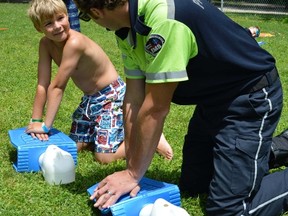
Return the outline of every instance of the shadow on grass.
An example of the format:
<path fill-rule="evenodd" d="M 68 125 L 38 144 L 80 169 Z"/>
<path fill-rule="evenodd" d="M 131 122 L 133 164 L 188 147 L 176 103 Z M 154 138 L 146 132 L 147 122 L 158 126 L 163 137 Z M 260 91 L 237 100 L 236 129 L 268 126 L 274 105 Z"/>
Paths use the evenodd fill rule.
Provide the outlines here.
<path fill-rule="evenodd" d="M 88 173 L 90 174 L 82 174 L 81 171 L 76 171 L 75 182 L 71 184 L 63 185 L 63 189 L 64 188 L 68 190 L 72 193 L 78 194 L 87 193 L 87 197 L 88 195 L 87 189 L 94 185 L 98 182 L 105 178 L 108 175 L 116 171 L 124 169 L 123 168 L 123 166 L 119 164 L 118 166 L 113 165 L 113 167 L 112 167 L 108 165 L 101 165 L 96 163 L 98 162 L 93 162 L 97 164 L 97 171 L 92 171 Z"/>
<path fill-rule="evenodd" d="M 14 163 L 16 163 L 17 159 L 17 150 L 14 148 L 8 152 L 9 156 L 9 160 Z"/>
<path fill-rule="evenodd" d="M 201 216 L 205 216 L 207 215 L 206 212 L 206 203 L 208 194 L 199 194 L 194 196 L 190 196 L 188 192 L 182 191 L 181 192 L 181 198 L 188 199 L 194 199 L 198 202 L 199 208 L 200 208 L 203 215 Z"/>
<path fill-rule="evenodd" d="M 99 210 L 92 205 L 94 205 L 94 201 L 89 200 L 89 194 L 87 190 L 89 188 L 97 183 L 103 179 L 109 174 L 119 170 L 123 170 L 123 166 L 120 164 L 113 164 L 113 166 L 112 167 L 108 165 L 99 164 L 96 162 L 92 162 L 95 163 L 97 168 L 96 171 L 91 170 L 88 175 L 80 173 L 82 172 L 80 171 L 76 171 L 75 182 L 71 183 L 72 184 L 61 185 L 61 189 L 62 188 L 68 191 L 73 194 L 77 194 L 87 196 L 87 206 L 90 207 L 91 211 L 91 215 L 96 216 L 101 216 L 101 214 L 100 210 Z M 109 214 L 106 215 L 109 216 Z"/>
<path fill-rule="evenodd" d="M 93 204 L 94 206 L 94 202 L 89 200 L 88 198 L 87 202 L 87 206 L 89 206 L 91 210 L 91 216 L 101 216 L 101 213 L 99 209 L 94 207 Z M 110 216 L 108 213 L 106 216 Z"/>

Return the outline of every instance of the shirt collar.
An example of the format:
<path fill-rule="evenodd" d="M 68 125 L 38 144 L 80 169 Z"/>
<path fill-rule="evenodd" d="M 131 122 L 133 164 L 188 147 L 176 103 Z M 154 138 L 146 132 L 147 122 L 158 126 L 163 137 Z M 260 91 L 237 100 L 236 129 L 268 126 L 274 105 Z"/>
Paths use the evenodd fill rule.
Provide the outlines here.
<path fill-rule="evenodd" d="M 129 3 L 129 11 L 130 17 L 131 29 L 129 28 L 122 28 L 116 31 L 115 34 L 120 38 L 123 40 L 127 37 L 130 30 L 131 32 L 133 43 L 133 48 L 136 48 L 137 43 L 136 38 L 136 33 L 140 34 L 141 35 L 147 36 L 151 30 L 152 29 L 148 26 L 144 24 L 144 15 L 140 16 L 138 16 L 138 0 L 130 0 Z"/>

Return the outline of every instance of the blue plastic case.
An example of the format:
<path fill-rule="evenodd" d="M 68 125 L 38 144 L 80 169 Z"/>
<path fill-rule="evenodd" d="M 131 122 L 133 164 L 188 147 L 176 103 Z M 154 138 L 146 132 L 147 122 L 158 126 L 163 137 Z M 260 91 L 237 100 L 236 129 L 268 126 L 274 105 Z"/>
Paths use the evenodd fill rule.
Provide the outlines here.
<path fill-rule="evenodd" d="M 153 204 L 158 198 L 162 198 L 171 203 L 177 206 L 181 206 L 181 199 L 179 189 L 177 185 L 172 184 L 158 181 L 143 177 L 139 184 L 141 189 L 139 193 L 138 193 L 136 197 L 131 198 L 129 194 L 123 196 L 119 198 L 117 202 L 108 209 L 101 210 L 101 215 L 125 216 L 134 216 L 138 215 L 143 207 L 148 204 Z M 94 193 L 94 189 L 97 187 L 98 183 L 87 189 L 90 196 Z"/>
<path fill-rule="evenodd" d="M 53 144 L 64 150 L 68 152 L 72 155 L 75 165 L 77 165 L 77 146 L 75 142 L 71 138 L 65 134 L 54 128 L 49 132 L 49 141 L 41 141 L 38 139 L 33 139 L 30 135 L 25 132 L 26 128 L 17 128 L 19 129 L 9 130 L 8 132 L 10 139 L 11 144 L 17 149 L 17 161 L 13 163 L 14 169 L 18 172 L 29 172 L 34 171 L 36 172 L 40 170 L 39 159 L 40 155 L 45 152 L 45 151 L 49 145 Z"/>

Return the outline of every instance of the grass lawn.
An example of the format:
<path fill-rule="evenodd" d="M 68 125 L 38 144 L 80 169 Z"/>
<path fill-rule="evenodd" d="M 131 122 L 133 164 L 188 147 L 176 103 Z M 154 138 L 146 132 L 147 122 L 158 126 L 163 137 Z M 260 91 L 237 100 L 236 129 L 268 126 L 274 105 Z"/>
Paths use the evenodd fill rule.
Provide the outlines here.
<path fill-rule="evenodd" d="M 44 180 L 41 172 L 33 173 L 17 173 L 11 165 L 16 158 L 16 151 L 9 142 L 8 130 L 26 126 L 30 120 L 37 76 L 38 42 L 42 35 L 36 31 L 26 14 L 28 4 L 22 4 L 0 3 L 0 72 L 1 76 L 0 93 L 0 103 L 1 107 L 0 120 L 0 215 L 11 216 L 19 215 L 23 216 L 28 215 L 59 215 L 63 216 L 78 215 L 99 215 L 98 210 L 93 208 L 86 191 L 91 186 L 112 172 L 123 169 L 125 165 L 124 161 L 119 161 L 109 165 L 101 165 L 93 161 L 93 156 L 89 152 L 78 153 L 78 163 L 76 171 L 76 181 L 70 185 L 52 186 L 47 184 Z M 288 63 L 287 59 L 288 37 L 288 19 L 283 17 L 240 14 L 226 14 L 245 27 L 253 25 L 259 25 L 262 32 L 272 33 L 274 37 L 256 39 L 265 42 L 263 48 L 269 51 L 276 59 L 279 72 L 283 83 L 284 97 L 283 113 L 275 134 L 279 133 L 288 126 Z M 145 177 L 177 184 L 180 173 L 182 156 L 181 151 L 188 121 L 193 111 L 193 106 L 178 106 L 173 104 L 164 129 L 166 137 L 173 147 L 175 156 L 171 162 L 164 161 L 160 156 L 156 155 Z M 81 22 L 82 32 L 101 45 L 110 57 L 123 78 L 123 70 L 119 52 L 116 45 L 113 33 L 107 31 L 91 22 L 86 23 Z M 65 133 L 69 132 L 72 113 L 78 104 L 82 93 L 69 81 L 58 115 L 55 122 L 54 127 Z M 204 197 L 190 198 L 182 194 L 182 206 L 192 215 L 199 216 L 204 215 L 205 201 Z M 54 75 L 57 70 L 54 65 Z"/>

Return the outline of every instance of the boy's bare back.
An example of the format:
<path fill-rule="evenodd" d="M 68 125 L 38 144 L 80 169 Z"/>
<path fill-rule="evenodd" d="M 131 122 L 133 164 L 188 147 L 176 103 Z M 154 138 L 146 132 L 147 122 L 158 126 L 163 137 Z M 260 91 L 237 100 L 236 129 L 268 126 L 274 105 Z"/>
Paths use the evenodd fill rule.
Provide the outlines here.
<path fill-rule="evenodd" d="M 84 94 L 89 95 L 93 94 L 102 89 L 117 79 L 118 75 L 117 71 L 108 57 L 99 45 L 86 36 L 74 30 L 70 29 L 69 34 L 66 41 L 59 42 L 53 41 L 46 37 L 43 37 L 40 43 L 40 47 L 44 48 L 55 63 L 59 66 L 58 71 L 53 81 L 57 85 L 61 86 L 62 84 L 66 83 L 67 79 L 71 78 L 75 84 Z"/>

